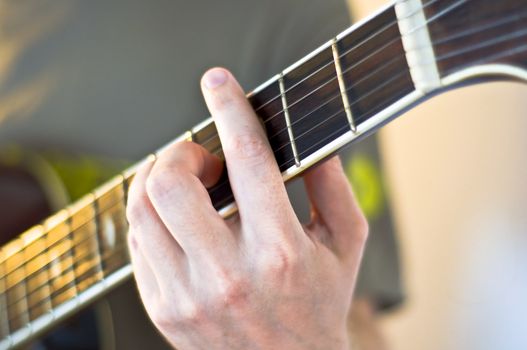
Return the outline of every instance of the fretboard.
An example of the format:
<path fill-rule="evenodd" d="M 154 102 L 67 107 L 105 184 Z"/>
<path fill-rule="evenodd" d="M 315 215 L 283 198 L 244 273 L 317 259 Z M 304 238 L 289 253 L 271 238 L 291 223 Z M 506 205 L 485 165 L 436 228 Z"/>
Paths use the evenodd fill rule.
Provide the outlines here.
<path fill-rule="evenodd" d="M 437 92 L 476 78 L 503 76 L 527 80 L 527 1 L 463 0 L 400 0 L 346 30 L 250 93 L 248 99 L 262 122 L 283 177 L 287 181 L 339 151 L 343 147 L 358 141 L 421 101 Z M 149 159 L 155 159 L 157 153 L 153 153 L 144 160 L 2 248 L 0 252 L 0 349 L 13 347 L 29 339 L 119 284 L 132 275 L 126 244 L 127 224 L 125 217 L 126 193 L 138 166 Z M 209 118 L 174 141 L 194 141 L 218 156 L 223 157 L 220 141 L 213 121 Z M 217 184 L 208 191 L 216 209 L 225 217 L 237 211 L 226 172 Z"/>

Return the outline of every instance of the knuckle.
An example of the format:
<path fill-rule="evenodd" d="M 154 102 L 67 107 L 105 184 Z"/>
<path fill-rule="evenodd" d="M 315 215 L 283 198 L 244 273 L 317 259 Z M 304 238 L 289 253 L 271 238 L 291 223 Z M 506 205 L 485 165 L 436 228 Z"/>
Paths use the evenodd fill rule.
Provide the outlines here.
<path fill-rule="evenodd" d="M 219 284 L 216 299 L 217 297 L 216 304 L 220 309 L 224 309 L 236 307 L 243 305 L 247 299 L 249 291 L 249 284 L 241 278 L 236 279 L 222 280 Z"/>
<path fill-rule="evenodd" d="M 176 319 L 174 316 L 174 314 L 167 309 L 166 305 L 160 301 L 154 301 L 154 303 L 150 306 L 149 311 L 149 315 L 152 321 L 158 328 L 163 329 L 169 329 L 175 325 Z"/>
<path fill-rule="evenodd" d="M 275 279 L 281 279 L 292 273 L 297 269 L 300 264 L 300 258 L 298 254 L 292 249 L 288 249 L 284 247 L 276 247 L 265 253 L 261 262 L 261 267 L 264 273 L 268 278 Z"/>
<path fill-rule="evenodd" d="M 176 317 L 172 320 L 173 324 L 184 325 L 194 325 L 202 323 L 206 320 L 205 308 L 193 301 L 189 300 L 185 300 L 185 301 L 179 304 L 178 312 L 176 313 Z"/>
<path fill-rule="evenodd" d="M 357 217 L 355 225 L 355 229 L 356 233 L 355 235 L 357 240 L 363 243 L 365 243 L 369 235 L 369 224 L 367 219 L 365 215 L 361 212 Z"/>

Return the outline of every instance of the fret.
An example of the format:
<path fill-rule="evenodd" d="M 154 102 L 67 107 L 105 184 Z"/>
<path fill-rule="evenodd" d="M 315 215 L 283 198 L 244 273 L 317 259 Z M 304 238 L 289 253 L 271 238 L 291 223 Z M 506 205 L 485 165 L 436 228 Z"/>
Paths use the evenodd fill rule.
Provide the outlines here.
<path fill-rule="evenodd" d="M 74 271 L 71 267 L 74 263 L 73 253 L 72 255 L 73 241 L 71 234 L 71 218 L 65 210 L 62 218 L 58 218 L 58 222 L 48 221 L 45 224 L 47 232 L 48 231 L 46 243 L 48 247 L 47 255 L 49 260 L 48 267 L 48 271 L 51 300 L 52 305 L 55 307 L 69 299 L 74 298 L 77 294 Z M 30 301 L 30 305 L 37 307 L 43 304 L 44 299 L 39 298 L 35 292 Z M 56 292 L 65 290 L 61 293 Z"/>
<path fill-rule="evenodd" d="M 290 140 L 290 145 L 292 149 L 295 162 L 295 164 L 298 168 L 301 165 L 294 137 L 290 118 L 289 109 L 286 98 L 286 93 L 284 85 L 284 78 L 283 74 L 280 74 L 279 81 L 279 85 L 282 105 L 283 107 L 283 112 L 286 123 L 287 132 Z"/>
<path fill-rule="evenodd" d="M 295 136 L 295 142 L 300 161 L 317 151 L 317 147 L 313 147 L 314 144 L 323 145 L 331 142 L 351 130 L 341 95 L 339 83 L 335 69 L 333 51 L 329 41 L 317 55 L 307 60 L 301 65 L 285 71 L 284 82 L 286 90 L 285 94 L 290 102 L 288 110 L 290 115 L 292 131 Z"/>
<path fill-rule="evenodd" d="M 5 260 L 5 269 L 6 277 L 5 282 L 7 289 L 5 295 L 7 303 L 7 310 L 10 330 L 13 331 L 23 327 L 30 321 L 27 300 L 27 293 L 25 280 L 26 276 L 24 264 L 24 251 L 22 248 Z M 22 244 L 21 239 L 19 244 Z"/>
<path fill-rule="evenodd" d="M 95 197 L 94 206 L 96 214 L 96 224 L 99 246 L 99 250 L 102 257 L 109 256 L 106 258 L 102 259 L 102 268 L 104 277 L 110 275 L 111 273 L 129 263 L 128 251 L 120 249 L 122 246 L 126 246 L 126 236 L 128 229 L 128 224 L 126 220 L 124 197 L 124 177 L 118 176 L 94 192 Z"/>
<path fill-rule="evenodd" d="M 104 258 L 102 262 L 104 275 L 107 276 L 113 272 L 129 263 L 128 251 L 120 248 L 126 247 L 126 234 L 128 230 L 128 224 L 125 218 L 125 206 L 121 203 L 117 203 L 116 205 L 106 210 L 99 215 L 98 223 L 99 231 L 99 242 L 103 242 L 100 246 Z"/>
<path fill-rule="evenodd" d="M 356 133 L 357 129 L 355 123 L 352 113 L 351 108 L 348 97 L 346 88 L 346 84 L 344 80 L 341 66 L 339 53 L 338 46 L 338 41 L 335 37 L 332 42 L 332 47 L 331 45 L 332 50 L 334 63 L 341 96 L 345 111 L 348 122 L 350 124 L 350 128 L 352 132 Z"/>
<path fill-rule="evenodd" d="M 80 293 L 94 284 L 103 279 L 102 266 L 95 217 L 95 212 L 93 204 L 94 200 L 94 195 L 88 195 L 73 206 L 69 208 L 70 216 L 70 224 L 72 232 L 73 247 L 72 251 L 74 263 L 75 275 L 78 276 L 77 287 Z"/>
<path fill-rule="evenodd" d="M 415 88 L 406 59 L 406 55 L 397 23 L 397 18 L 394 7 L 391 6 L 369 21 L 358 27 L 352 32 L 346 35 L 338 36 L 338 50 L 340 54 L 340 62 L 343 73 L 343 79 L 346 83 L 347 93 L 355 123 L 358 126 L 381 111 L 413 92 Z"/>
<path fill-rule="evenodd" d="M 52 306 L 50 297 L 51 291 L 48 284 L 49 280 L 48 269 L 50 261 L 49 260 L 49 256 L 46 252 L 48 247 L 44 239 L 40 239 L 33 242 L 25 248 L 26 254 L 25 261 L 26 259 L 26 282 L 28 297 L 28 306 L 30 310 L 30 319 L 35 319 L 46 312 L 52 309 Z M 31 307 L 35 298 L 37 298 L 44 301 L 36 308 Z"/>
<path fill-rule="evenodd" d="M 113 206 L 124 198 L 124 186 L 123 184 L 124 178 L 122 175 L 118 175 L 106 183 L 101 187 L 96 190 L 94 194 L 97 202 L 98 211 L 103 212 L 107 209 Z"/>
<path fill-rule="evenodd" d="M 269 142 L 281 171 L 283 171 L 295 164 L 294 155 L 292 149 L 289 145 L 290 141 L 282 104 L 280 88 L 278 81 L 272 80 L 267 86 L 257 93 L 249 95 L 249 101 L 255 110 L 258 116 L 263 123 L 265 131 L 268 137 Z"/>

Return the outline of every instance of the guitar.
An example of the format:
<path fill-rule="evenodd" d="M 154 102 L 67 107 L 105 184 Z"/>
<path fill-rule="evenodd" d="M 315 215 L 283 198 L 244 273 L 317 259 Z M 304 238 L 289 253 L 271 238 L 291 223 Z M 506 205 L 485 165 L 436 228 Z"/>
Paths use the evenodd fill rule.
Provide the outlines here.
<path fill-rule="evenodd" d="M 247 97 L 264 125 L 284 180 L 288 181 L 335 153 L 345 146 L 354 144 L 414 106 L 437 94 L 463 85 L 496 80 L 527 81 L 527 0 L 399 0 L 386 6 L 371 16 L 346 30 L 251 92 Z M 127 224 L 125 218 L 126 193 L 139 164 L 126 170 L 104 185 L 2 247 L 0 254 L 0 349 L 13 348 L 36 336 L 95 300 L 130 277 L 132 273 L 126 247 Z M 190 140 L 200 144 L 213 153 L 222 156 L 221 146 L 213 121 L 208 119 L 174 141 Z M 236 212 L 226 172 L 218 183 L 208 191 L 216 209 L 225 217 Z M 155 152 L 146 159 L 157 157 Z"/>

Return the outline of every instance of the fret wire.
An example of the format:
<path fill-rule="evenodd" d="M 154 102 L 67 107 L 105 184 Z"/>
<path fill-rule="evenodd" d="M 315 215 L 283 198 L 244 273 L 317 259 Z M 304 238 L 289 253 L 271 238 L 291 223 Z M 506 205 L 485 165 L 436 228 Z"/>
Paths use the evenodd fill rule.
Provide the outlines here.
<path fill-rule="evenodd" d="M 68 281 L 65 285 L 61 287 L 57 290 L 51 293 L 52 298 L 60 295 L 68 290 L 68 288 L 72 281 Z M 44 301 L 45 303 L 47 298 L 44 298 L 32 304 L 28 310 L 28 312 L 37 308 L 41 306 Z M 127 250 L 127 246 L 126 244 L 122 244 L 118 246 L 119 250 L 114 251 L 120 253 L 128 251 Z M 17 319 L 21 317 L 22 316 L 18 315 L 14 317 L 10 317 L 8 321 L 12 321 Z M 104 260 L 108 260 L 114 257 L 115 256 L 107 256 Z M 80 277 L 86 277 L 84 276 L 88 273 L 83 273 Z M 65 301 L 54 307 L 53 308 L 57 307 L 67 301 Z M 96 281 L 93 285 L 100 282 L 101 281 Z M 10 304 L 8 307 L 12 306 L 14 304 Z M 105 252 L 108 253 L 113 253 L 111 252 Z"/>
<path fill-rule="evenodd" d="M 23 287 L 23 296 L 18 300 L 24 305 L 22 306 L 24 310 L 20 313 L 19 314 L 24 323 L 28 323 L 30 319 L 29 309 L 28 305 L 29 301 L 28 299 L 29 297 L 27 293 L 27 285 L 25 279 L 22 279 L 21 284 Z M 7 309 L 9 310 L 9 306 L 10 306 L 14 304 L 9 304 Z M 25 271 L 25 268 L 23 270 Z"/>
<path fill-rule="evenodd" d="M 98 218 L 103 213 L 99 213 L 99 208 L 97 201 L 97 196 L 92 192 L 94 196 L 94 200 L 91 204 L 94 211 L 94 219 L 93 221 L 95 226 L 95 230 L 94 241 L 97 248 L 96 249 L 99 255 L 102 258 L 103 252 L 101 248 L 101 246 L 99 236 L 100 224 Z M 102 263 L 102 259 L 101 258 L 100 260 L 100 264 L 101 270 L 105 270 Z M 104 271 L 103 273 L 103 279 L 105 278 Z"/>
<path fill-rule="evenodd" d="M 48 252 L 50 249 L 55 248 L 66 240 L 68 239 L 69 235 L 73 234 L 77 231 L 82 228 L 86 225 L 92 222 L 97 218 L 94 215 L 71 231 L 66 235 L 45 248 L 38 253 L 32 258 L 18 265 L 5 275 L 2 277 L 6 277 L 11 274 L 15 272 L 20 268 L 24 267 L 33 261 L 40 256 Z M 28 278 L 33 276 L 36 273 L 42 272 L 43 269 L 47 268 L 50 264 L 54 262 L 59 258 L 63 257 L 67 252 L 66 251 L 37 270 L 27 275 Z M 120 200 L 113 202 L 108 206 L 109 207 L 100 213 L 101 215 L 106 213 L 110 210 L 115 208 L 120 202 Z M 94 238 L 93 234 L 88 235 L 75 245 L 72 246 L 72 250 L 77 246 L 81 245 L 89 239 Z M 6 291 L 10 289 L 14 286 L 19 285 L 17 284 L 8 287 Z"/>
<path fill-rule="evenodd" d="M 355 123 L 350 104 L 348 99 L 345 82 L 343 76 L 337 44 L 337 40 L 338 39 L 334 38 L 331 48 L 332 48 L 333 58 L 339 86 L 343 104 L 346 112 L 346 116 L 351 129 L 354 134 L 357 130 Z"/>
<path fill-rule="evenodd" d="M 71 240 L 71 241 L 69 249 L 67 251 L 73 263 L 75 260 L 73 253 L 74 239 L 73 235 L 72 224 L 72 217 L 68 216 L 65 222 L 66 226 L 67 224 L 68 232 L 66 236 Z M 75 270 L 74 268 L 72 272 L 73 276 L 73 281 L 75 292 L 76 296 L 78 292 L 76 281 L 76 275 Z"/>
<path fill-rule="evenodd" d="M 284 113 L 284 117 L 286 122 L 286 126 L 291 146 L 295 161 L 295 164 L 298 168 L 301 165 L 297 150 L 292 128 L 291 126 L 291 122 L 286 98 L 284 84 L 283 75 L 281 72 L 279 80 L 279 87 L 281 94 L 282 98 L 281 100 Z"/>

